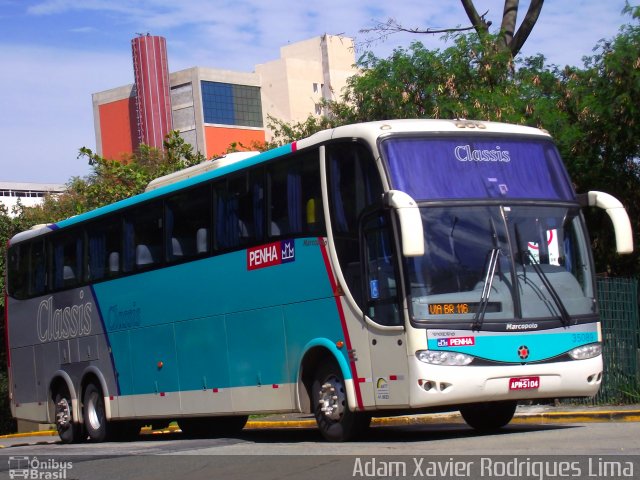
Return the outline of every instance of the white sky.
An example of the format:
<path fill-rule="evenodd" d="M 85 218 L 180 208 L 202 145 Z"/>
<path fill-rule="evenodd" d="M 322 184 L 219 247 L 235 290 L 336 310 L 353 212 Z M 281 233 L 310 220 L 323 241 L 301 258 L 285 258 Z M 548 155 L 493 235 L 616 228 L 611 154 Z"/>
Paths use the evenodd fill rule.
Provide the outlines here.
<path fill-rule="evenodd" d="M 459 0 L 401 0 L 382 2 L 360 0 L 309 2 L 292 0 L 0 0 L 0 181 L 65 183 L 73 176 L 85 176 L 90 170 L 85 160 L 76 158 L 79 147 L 95 148 L 91 94 L 133 82 L 130 40 L 140 32 L 167 37 L 170 71 L 196 66 L 251 72 L 257 64 L 278 58 L 280 46 L 328 33 L 354 37 L 357 43 L 366 40 L 359 30 L 393 17 L 406 27 L 439 28 L 469 25 Z M 537 24 L 525 45 L 523 56 L 541 53 L 553 64 L 582 66 L 582 56 L 589 55 L 600 38 L 612 38 L 629 18 L 621 15 L 625 0 L 546 0 Z M 395 48 L 419 39 L 430 48 L 446 47 L 439 36 L 394 35 L 369 47 L 377 56 L 386 57 Z M 504 0 L 476 0 L 476 9 L 499 26 Z M 530 2 L 522 0 L 520 21 Z"/>

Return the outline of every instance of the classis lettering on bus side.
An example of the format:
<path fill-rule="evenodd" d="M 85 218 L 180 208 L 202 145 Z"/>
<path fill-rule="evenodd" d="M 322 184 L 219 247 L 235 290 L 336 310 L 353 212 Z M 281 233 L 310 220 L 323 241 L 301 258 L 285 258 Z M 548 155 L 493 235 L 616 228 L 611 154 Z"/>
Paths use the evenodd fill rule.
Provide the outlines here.
<path fill-rule="evenodd" d="M 90 334 L 92 326 L 91 317 L 93 306 L 92 302 L 83 302 L 67 307 L 54 309 L 53 301 L 53 297 L 50 296 L 46 299 L 42 300 L 38 308 L 37 323 L 37 331 L 40 342 L 73 338 Z M 82 301 L 84 297 L 84 292 L 81 290 L 79 296 Z"/>

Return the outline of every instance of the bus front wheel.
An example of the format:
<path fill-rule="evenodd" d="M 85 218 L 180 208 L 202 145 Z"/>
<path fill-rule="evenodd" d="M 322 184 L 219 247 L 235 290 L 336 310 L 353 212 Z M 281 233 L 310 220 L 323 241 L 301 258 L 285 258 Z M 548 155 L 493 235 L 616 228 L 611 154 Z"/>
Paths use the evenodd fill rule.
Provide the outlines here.
<path fill-rule="evenodd" d="M 56 428 L 62 443 L 75 443 L 80 442 L 84 439 L 81 434 L 83 430 L 82 425 L 74 420 L 73 416 L 71 396 L 66 388 L 59 388 L 56 392 L 54 396 L 55 416 Z"/>
<path fill-rule="evenodd" d="M 348 407 L 344 378 L 339 368 L 333 361 L 319 367 L 312 386 L 313 408 L 317 424 L 325 439 L 339 442 L 352 440 L 364 432 L 369 425 L 372 416 L 365 413 L 350 411 Z"/>
<path fill-rule="evenodd" d="M 484 432 L 495 431 L 508 424 L 513 417 L 516 409 L 517 401 L 499 401 L 497 402 L 490 402 L 464 405 L 460 409 L 460 413 L 467 424 L 476 430 Z"/>

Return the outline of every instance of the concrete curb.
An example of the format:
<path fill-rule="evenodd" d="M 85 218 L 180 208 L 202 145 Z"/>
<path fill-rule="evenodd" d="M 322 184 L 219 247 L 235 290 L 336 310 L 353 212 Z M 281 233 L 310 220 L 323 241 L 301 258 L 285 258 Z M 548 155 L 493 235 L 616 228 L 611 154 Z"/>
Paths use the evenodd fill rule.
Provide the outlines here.
<path fill-rule="evenodd" d="M 640 410 L 609 410 L 605 411 L 546 412 L 526 413 L 516 413 L 511 424 L 526 424 L 539 423 L 543 424 L 558 423 L 618 422 L 640 422 Z M 460 414 L 456 413 L 419 415 L 390 417 L 380 417 L 372 419 L 372 426 L 388 426 L 421 425 L 449 423 L 465 423 Z M 245 428 L 250 429 L 289 428 L 316 428 L 316 420 L 308 419 L 301 420 L 289 420 L 275 421 L 265 420 L 249 421 Z"/>
<path fill-rule="evenodd" d="M 571 411 L 559 412 L 517 412 L 510 424 L 542 424 L 565 423 L 614 422 L 640 422 L 640 410 L 628 410 Z M 416 415 L 393 417 L 380 417 L 372 419 L 372 426 L 396 426 L 419 425 L 450 423 L 465 423 L 460 414 L 456 413 Z M 245 429 L 251 430 L 258 429 L 295 429 L 316 428 L 316 423 L 314 419 L 300 419 L 266 420 L 254 420 L 247 422 Z M 56 431 L 49 430 L 24 433 L 18 433 L 0 436 L 0 439 L 23 438 L 38 436 L 48 436 L 57 435 Z M 180 432 L 178 426 L 170 426 L 169 428 L 153 431 L 149 428 L 142 428 L 141 435 L 159 435 Z"/>
<path fill-rule="evenodd" d="M 518 423 L 572 423 L 595 422 L 640 422 L 640 410 L 605 410 L 596 412 L 588 411 L 560 412 L 528 413 L 522 413 L 515 416 L 513 422 Z"/>
<path fill-rule="evenodd" d="M 51 430 L 44 430 L 42 431 L 38 431 L 18 433 L 4 435 L 0 435 L 0 439 L 18 438 L 22 438 L 38 436 L 48 436 L 57 435 L 57 431 Z"/>

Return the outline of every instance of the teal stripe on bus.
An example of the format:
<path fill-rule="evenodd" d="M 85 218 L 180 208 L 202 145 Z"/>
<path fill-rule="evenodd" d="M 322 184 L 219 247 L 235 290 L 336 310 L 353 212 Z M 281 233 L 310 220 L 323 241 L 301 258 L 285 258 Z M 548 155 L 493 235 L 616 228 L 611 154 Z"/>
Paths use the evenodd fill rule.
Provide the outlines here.
<path fill-rule="evenodd" d="M 592 332 L 581 332 L 580 336 L 572 332 L 560 333 L 546 333 L 542 331 L 525 335 L 520 335 L 513 333 L 477 336 L 473 340 L 473 345 L 457 347 L 438 347 L 438 339 L 429 339 L 428 346 L 429 350 L 450 351 L 455 351 L 490 360 L 510 363 L 533 362 L 548 360 L 563 354 L 577 347 L 598 341 L 598 337 L 595 323 Z M 518 352 L 521 347 L 526 347 L 528 354 L 527 359 L 520 358 Z M 473 338 L 471 331 L 468 338 Z"/>
<path fill-rule="evenodd" d="M 295 261 L 254 270 L 247 270 L 247 252 L 243 250 L 97 284 L 93 286 L 99 301 L 117 372 L 121 395 L 194 390 L 291 383 L 296 383 L 300 361 L 309 343 L 321 338 L 332 344 L 344 339 L 339 316 L 317 238 L 295 240 Z M 345 350 L 337 361 L 342 365 L 347 361 Z"/>

